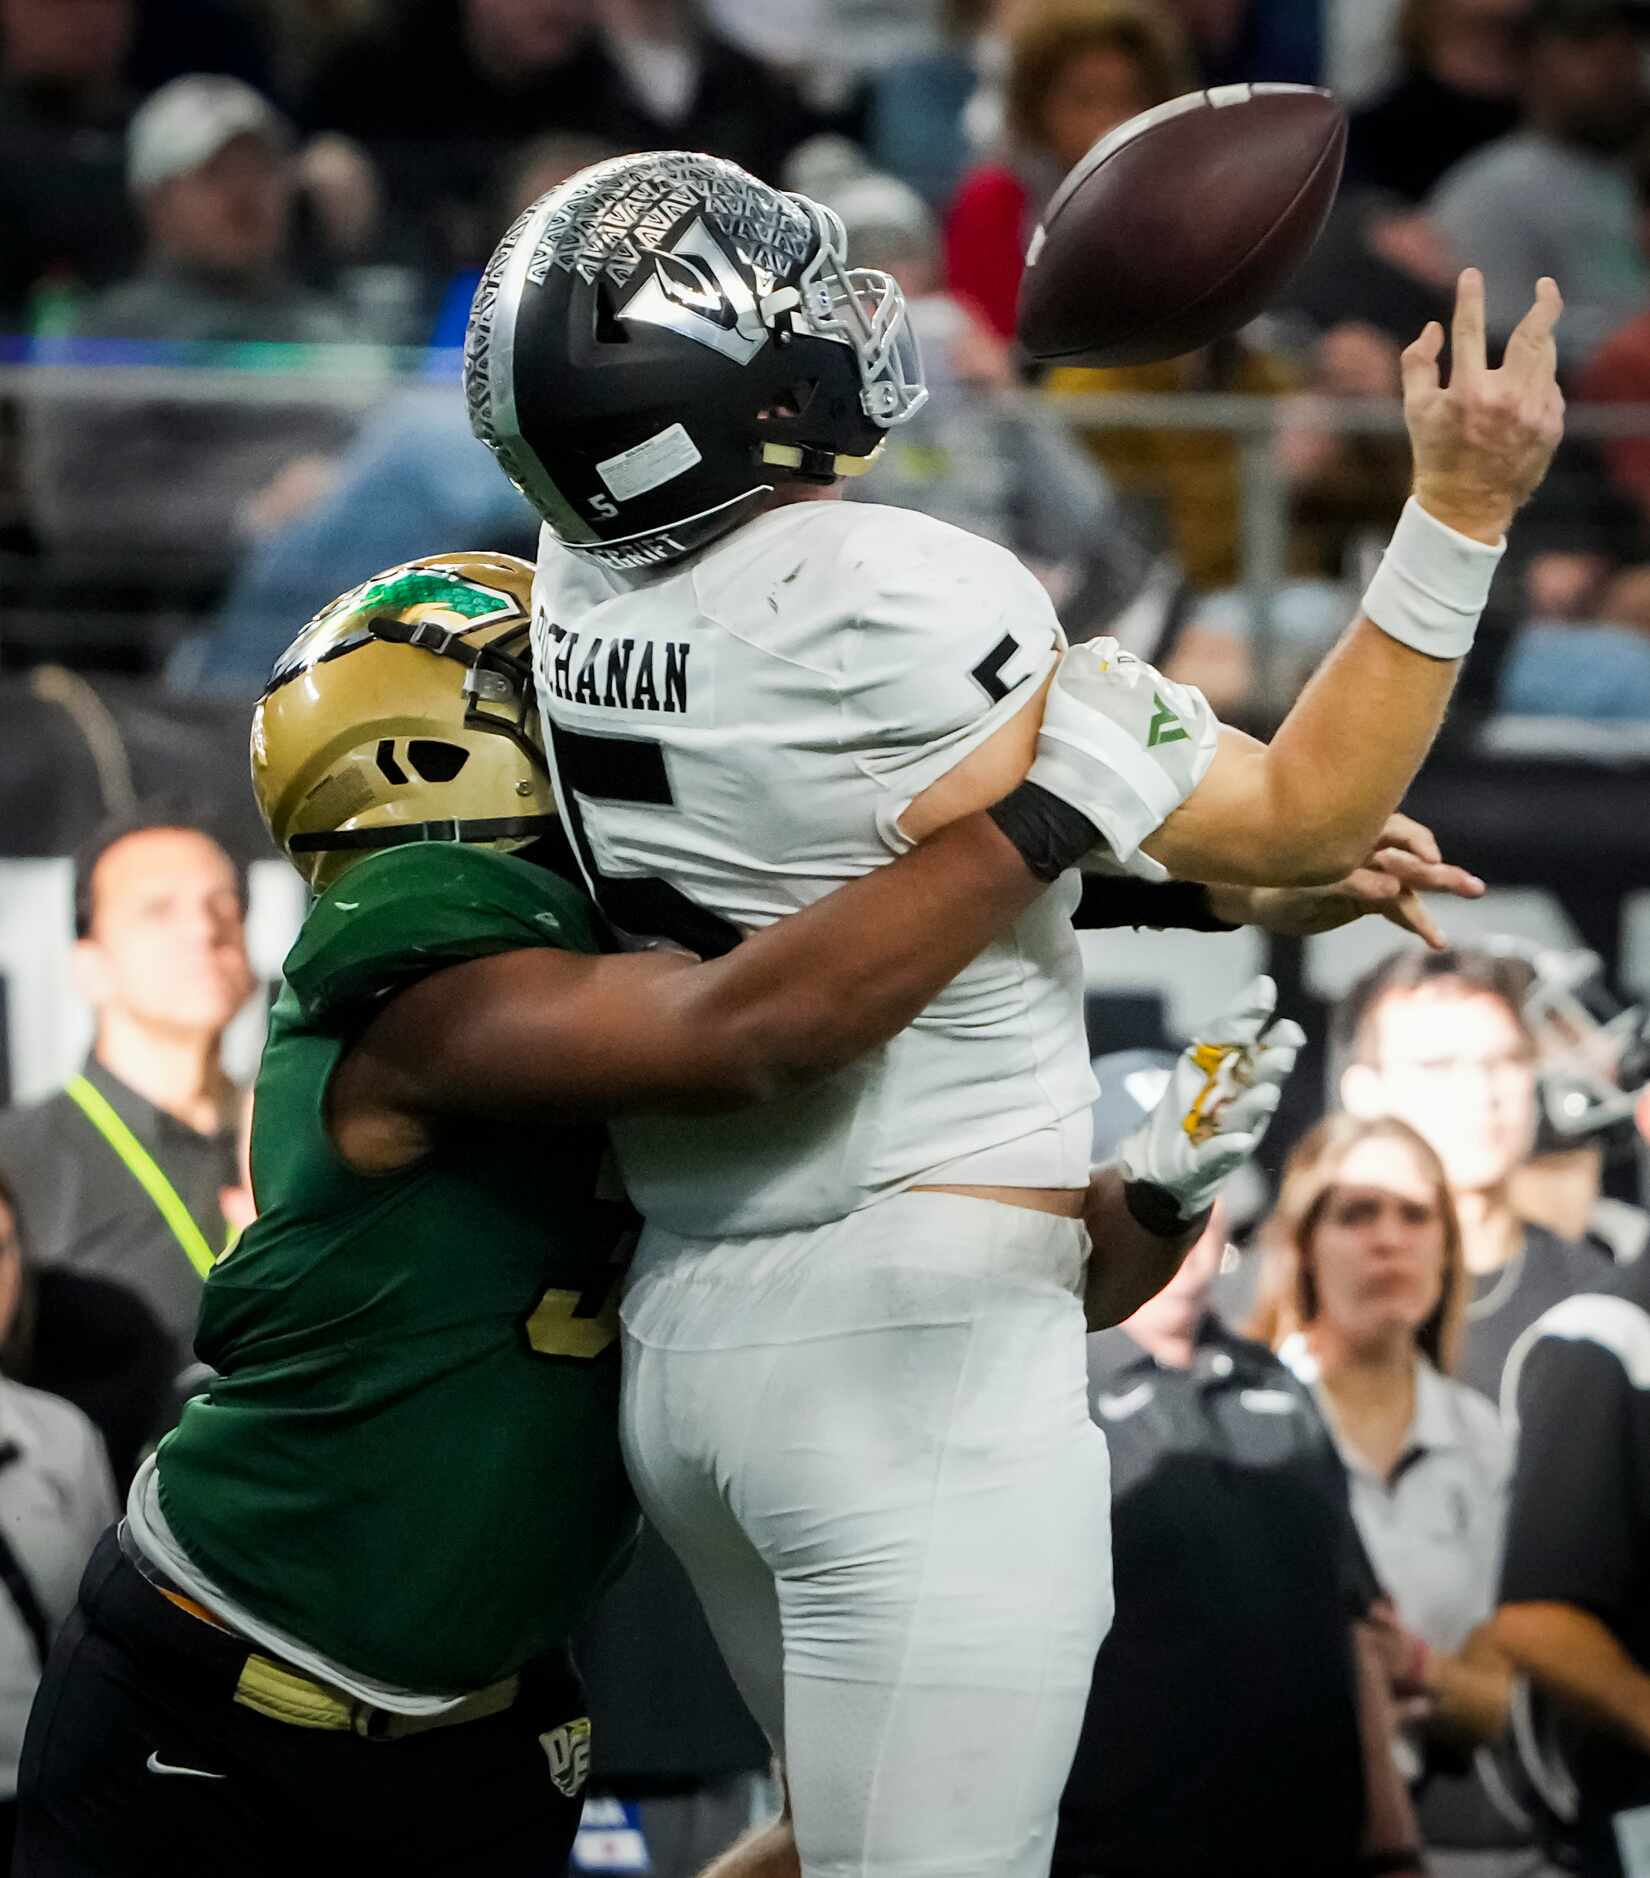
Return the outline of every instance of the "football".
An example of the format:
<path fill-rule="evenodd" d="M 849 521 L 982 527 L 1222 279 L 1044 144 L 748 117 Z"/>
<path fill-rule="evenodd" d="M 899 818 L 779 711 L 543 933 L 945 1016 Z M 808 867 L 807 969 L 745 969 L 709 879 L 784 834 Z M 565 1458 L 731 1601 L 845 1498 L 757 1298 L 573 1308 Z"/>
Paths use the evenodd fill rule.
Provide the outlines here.
<path fill-rule="evenodd" d="M 1123 365 L 1166 359 L 1195 350 L 1243 327 L 1280 292 L 1310 251 L 1333 204 L 1345 155 L 1346 113 L 1328 92 L 1304 86 L 1256 83 L 1196 92 L 1139 115 L 1102 138 L 1071 171 L 1049 203 L 1030 245 L 1019 300 L 1018 337 L 1032 360 L 1053 365 Z"/>

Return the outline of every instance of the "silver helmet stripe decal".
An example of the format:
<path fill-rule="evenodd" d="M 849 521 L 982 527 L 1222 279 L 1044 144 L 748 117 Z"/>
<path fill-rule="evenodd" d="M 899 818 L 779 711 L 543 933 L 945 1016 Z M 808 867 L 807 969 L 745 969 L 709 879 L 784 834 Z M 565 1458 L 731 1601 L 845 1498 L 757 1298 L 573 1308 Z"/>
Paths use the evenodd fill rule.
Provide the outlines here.
<path fill-rule="evenodd" d="M 559 206 L 562 190 L 543 197 L 521 229 L 503 271 L 491 316 L 492 327 L 488 379 L 492 426 L 501 450 L 529 498 L 562 540 L 573 543 L 594 542 L 600 537 L 569 504 L 526 439 L 519 422 L 515 385 L 516 331 L 521 304 L 533 258 L 549 220 Z"/>

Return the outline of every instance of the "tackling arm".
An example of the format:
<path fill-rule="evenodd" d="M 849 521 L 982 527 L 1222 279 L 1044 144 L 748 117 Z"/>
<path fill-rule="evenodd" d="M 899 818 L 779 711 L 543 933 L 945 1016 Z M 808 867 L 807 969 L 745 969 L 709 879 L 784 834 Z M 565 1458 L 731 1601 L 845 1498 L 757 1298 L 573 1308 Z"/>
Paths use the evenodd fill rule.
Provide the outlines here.
<path fill-rule="evenodd" d="M 442 1118 L 527 1111 L 562 1117 L 606 1115 L 634 1108 L 741 1106 L 834 1071 L 902 1029 L 990 940 L 1013 923 L 1043 889 L 1011 841 L 984 814 L 969 817 L 889 866 L 840 888 L 805 911 L 772 924 L 712 964 L 660 952 L 594 957 L 549 948 L 512 951 L 448 967 L 402 992 L 370 1023 L 333 1078 L 332 1122 L 340 1146 L 353 1160 L 402 1165 L 427 1147 L 428 1126 Z"/>
<path fill-rule="evenodd" d="M 1118 1166 L 1108 1166 L 1092 1175 L 1082 1215 L 1093 1247 L 1083 1299 L 1087 1329 L 1092 1332 L 1122 1324 L 1168 1285 L 1207 1224 L 1206 1216 L 1198 1214 L 1165 1237 L 1149 1230 L 1128 1208 L 1124 1177 Z"/>

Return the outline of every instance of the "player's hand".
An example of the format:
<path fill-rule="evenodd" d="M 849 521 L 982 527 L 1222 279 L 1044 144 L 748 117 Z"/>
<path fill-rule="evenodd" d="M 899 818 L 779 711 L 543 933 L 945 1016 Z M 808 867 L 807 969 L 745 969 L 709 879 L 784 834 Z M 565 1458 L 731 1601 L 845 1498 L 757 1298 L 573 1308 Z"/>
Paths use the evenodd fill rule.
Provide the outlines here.
<path fill-rule="evenodd" d="M 1215 912 L 1232 924 L 1252 924 L 1281 936 L 1306 937 L 1334 930 L 1367 915 L 1377 914 L 1439 951 L 1449 944 L 1420 895 L 1428 891 L 1465 899 L 1478 899 L 1487 890 L 1481 878 L 1443 859 L 1430 828 L 1397 813 L 1390 818 L 1371 857 L 1341 881 L 1325 887 L 1297 889 L 1210 889 Z"/>
<path fill-rule="evenodd" d="M 1274 1020 L 1277 991 L 1273 979 L 1261 975 L 1229 1010 L 1204 1028 L 1180 1055 L 1162 1098 L 1143 1124 L 1122 1144 L 1117 1161 L 1126 1182 L 1146 1182 L 1170 1194 L 1182 1219 L 1190 1222 L 1211 1205 L 1222 1183 L 1256 1151 L 1268 1128 L 1306 1036 L 1292 1020 Z"/>
<path fill-rule="evenodd" d="M 1563 432 L 1564 399 L 1558 387 L 1554 331 L 1564 303 L 1554 280 L 1544 276 L 1537 286 L 1535 301 L 1507 341 L 1500 366 L 1492 368 L 1487 361 L 1484 283 L 1480 271 L 1470 268 L 1460 274 L 1451 336 L 1452 366 L 1449 385 L 1441 386 L 1438 366 L 1445 339 L 1441 324 L 1432 321 L 1402 355 L 1403 402 L 1414 458 L 1414 492 L 1421 505 L 1443 523 L 1479 540 L 1496 543 L 1545 475 Z"/>

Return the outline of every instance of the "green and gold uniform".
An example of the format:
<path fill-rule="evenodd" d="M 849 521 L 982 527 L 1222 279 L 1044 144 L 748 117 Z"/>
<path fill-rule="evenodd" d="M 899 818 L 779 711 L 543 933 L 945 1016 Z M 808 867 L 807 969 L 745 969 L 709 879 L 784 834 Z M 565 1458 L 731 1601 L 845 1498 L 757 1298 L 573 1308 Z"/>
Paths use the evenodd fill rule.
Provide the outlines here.
<path fill-rule="evenodd" d="M 601 1128 L 525 1122 L 449 1126 L 432 1153 L 405 1171 L 366 1177 L 343 1163 L 325 1126 L 329 1080 L 351 1041 L 386 998 L 446 964 L 535 946 L 601 951 L 599 919 L 587 899 L 541 868 L 483 848 L 426 842 L 361 860 L 316 902 L 289 957 L 256 1087 L 251 1163 L 260 1216 L 208 1279 L 196 1350 L 219 1374 L 158 1450 L 159 1508 L 187 1557 L 249 1613 L 364 1677 L 430 1694 L 476 1690 L 563 1643 L 616 1561 L 635 1525 L 617 1440 L 618 1343 L 610 1293 L 625 1211 L 598 1195 L 606 1144 Z"/>

